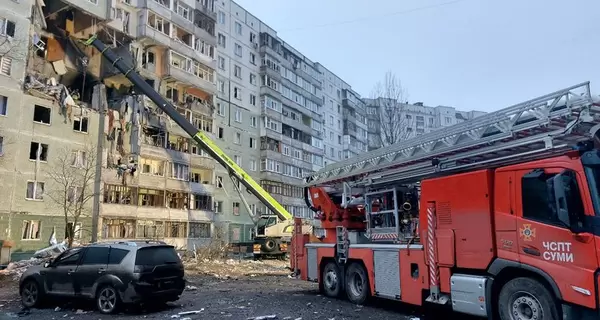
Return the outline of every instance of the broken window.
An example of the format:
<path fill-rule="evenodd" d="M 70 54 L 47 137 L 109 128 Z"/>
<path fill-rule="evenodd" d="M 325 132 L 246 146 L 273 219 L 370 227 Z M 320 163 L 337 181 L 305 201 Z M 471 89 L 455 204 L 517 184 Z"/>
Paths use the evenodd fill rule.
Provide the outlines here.
<path fill-rule="evenodd" d="M 135 220 L 129 219 L 125 220 L 117 219 L 103 219 L 103 228 L 104 238 L 108 239 L 112 239 L 135 238 Z"/>
<path fill-rule="evenodd" d="M 82 151 L 72 151 L 71 154 L 71 166 L 82 168 L 83 168 L 87 166 L 87 156 L 86 152 Z"/>
<path fill-rule="evenodd" d="M 223 188 L 224 184 L 223 186 L 223 177 L 221 176 L 217 176 L 216 179 L 216 184 L 217 188 Z"/>
<path fill-rule="evenodd" d="M 189 196 L 187 193 L 181 192 L 173 192 L 167 191 L 167 207 L 170 208 L 174 209 L 187 210 L 189 207 Z"/>
<path fill-rule="evenodd" d="M 16 26 L 15 22 L 9 20 L 5 18 L 0 18 L 0 35 L 7 36 L 12 38 L 15 36 L 15 32 Z"/>
<path fill-rule="evenodd" d="M 83 187 L 72 186 L 68 188 L 67 197 L 67 201 L 70 203 L 79 202 L 77 203 L 82 203 L 84 199 L 83 192 Z"/>
<path fill-rule="evenodd" d="M 233 202 L 232 206 L 233 208 L 233 214 L 237 216 L 241 213 L 239 213 L 240 207 L 240 203 L 238 202 Z"/>
<path fill-rule="evenodd" d="M 45 107 L 46 106 L 35 105 L 34 107 L 34 111 L 33 120 L 34 122 L 46 124 L 50 124 L 51 120 L 51 108 Z"/>
<path fill-rule="evenodd" d="M 171 163 L 171 173 L 169 177 L 173 179 L 188 181 L 189 177 L 189 166 L 183 164 L 177 163 Z"/>
<path fill-rule="evenodd" d="M 110 185 L 106 184 L 104 188 L 104 203 L 121 204 L 137 204 L 136 199 L 136 189 L 130 187 L 119 185 Z"/>
<path fill-rule="evenodd" d="M 31 142 L 30 147 L 30 151 L 29 158 L 30 160 L 34 160 L 47 161 L 48 146 L 49 145 L 36 142 Z"/>
<path fill-rule="evenodd" d="M 210 223 L 190 222 L 189 225 L 189 232 L 188 237 L 191 238 L 210 238 L 211 236 L 211 225 Z"/>
<path fill-rule="evenodd" d="M 164 227 L 162 221 L 138 220 L 136 228 L 137 238 L 148 239 L 156 238 L 160 238 L 164 237 Z"/>
<path fill-rule="evenodd" d="M 0 115 L 4 116 L 8 113 L 7 112 L 8 103 L 7 105 L 8 98 L 5 96 L 1 96 L 0 94 Z"/>
<path fill-rule="evenodd" d="M 218 138 L 220 139 L 224 139 L 224 129 L 222 127 L 218 127 Z"/>
<path fill-rule="evenodd" d="M 41 221 L 39 220 L 25 220 L 24 222 L 23 220 L 22 237 L 23 240 L 39 240 L 41 237 Z"/>
<path fill-rule="evenodd" d="M 8 57 L 4 56 L 0 56 L 0 74 L 7 76 L 10 76 L 11 74 L 12 59 Z"/>
<path fill-rule="evenodd" d="M 157 176 L 163 176 L 164 174 L 164 161 L 150 159 L 146 159 L 142 158 L 139 163 L 140 163 L 142 173 L 147 174 L 149 174 Z"/>
<path fill-rule="evenodd" d="M 45 183 L 44 182 L 40 182 L 28 181 L 27 186 L 26 199 L 33 200 L 43 200 L 43 196 Z"/>
<path fill-rule="evenodd" d="M 75 118 L 73 121 L 73 130 L 77 132 L 87 133 L 88 131 L 88 118 L 86 117 L 82 117 L 80 118 Z"/>
<path fill-rule="evenodd" d="M 147 51 L 143 53 L 142 58 L 142 65 L 143 67 L 147 67 L 147 65 L 154 65 L 155 63 L 155 56 L 154 52 L 150 51 Z"/>
<path fill-rule="evenodd" d="M 256 148 L 256 143 L 255 138 L 249 138 L 249 147 L 252 148 Z"/>
<path fill-rule="evenodd" d="M 138 205 L 142 206 L 157 207 L 165 207 L 165 201 L 164 192 L 160 190 L 148 189 L 144 188 L 140 188 L 139 191 L 138 201 Z"/>
<path fill-rule="evenodd" d="M 192 194 L 191 209 L 194 210 L 212 210 L 212 197 L 207 195 L 204 195 Z"/>
<path fill-rule="evenodd" d="M 215 213 L 222 213 L 223 211 L 223 201 L 219 201 L 215 202 L 215 207 L 214 209 Z"/>
<path fill-rule="evenodd" d="M 186 237 L 186 223 L 182 222 L 166 221 L 165 224 L 165 230 L 166 232 L 165 237 L 174 238 L 182 238 Z"/>

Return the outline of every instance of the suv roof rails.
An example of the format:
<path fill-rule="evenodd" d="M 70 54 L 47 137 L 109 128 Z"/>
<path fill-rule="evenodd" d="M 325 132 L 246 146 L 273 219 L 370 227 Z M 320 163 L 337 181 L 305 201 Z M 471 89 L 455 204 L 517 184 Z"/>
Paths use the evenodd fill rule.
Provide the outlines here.
<path fill-rule="evenodd" d="M 104 241 L 96 243 L 98 244 L 119 244 L 131 246 L 137 246 L 140 244 L 167 244 L 166 242 L 158 240 L 152 240 L 134 239 L 130 240 L 128 239 L 126 240 L 120 240 Z"/>

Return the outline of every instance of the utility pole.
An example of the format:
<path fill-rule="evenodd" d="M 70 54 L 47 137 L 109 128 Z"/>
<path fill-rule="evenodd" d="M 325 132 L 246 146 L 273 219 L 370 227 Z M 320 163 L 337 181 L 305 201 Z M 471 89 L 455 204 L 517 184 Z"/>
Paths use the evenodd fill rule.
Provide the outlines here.
<path fill-rule="evenodd" d="M 102 171 L 104 136 L 105 120 L 107 107 L 106 90 L 104 84 L 99 84 L 95 86 L 94 90 L 97 90 L 97 95 L 92 95 L 98 98 L 98 111 L 99 115 L 98 128 L 98 133 L 96 149 L 96 164 L 94 180 L 94 192 L 92 216 L 91 241 L 93 243 L 98 241 L 99 225 L 100 210 L 102 183 Z"/>

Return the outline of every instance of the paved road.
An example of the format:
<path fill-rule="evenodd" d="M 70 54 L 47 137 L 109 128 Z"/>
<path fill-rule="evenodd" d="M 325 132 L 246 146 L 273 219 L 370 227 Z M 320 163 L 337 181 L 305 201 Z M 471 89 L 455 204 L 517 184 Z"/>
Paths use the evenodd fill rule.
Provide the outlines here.
<path fill-rule="evenodd" d="M 19 317 L 39 320 L 48 319 L 90 320 L 113 319 L 169 319 L 178 312 L 203 310 L 197 314 L 180 316 L 180 320 L 186 318 L 207 320 L 220 319 L 245 319 L 261 316 L 276 315 L 278 319 L 329 320 L 358 319 L 397 320 L 424 319 L 417 310 L 406 309 L 396 304 L 383 301 L 375 301 L 366 306 L 358 306 L 342 300 L 330 299 L 319 295 L 315 284 L 294 280 L 284 276 L 262 276 L 225 280 L 221 280 L 208 276 L 195 276 L 188 279 L 197 290 L 187 290 L 179 301 L 166 308 L 155 310 L 127 310 L 121 314 L 109 317 L 95 312 L 92 305 L 84 303 L 69 303 L 61 305 L 59 310 L 52 307 L 22 311 L 14 285 L 0 286 L 0 320 Z M 456 316 L 455 319 L 466 319 L 466 317 Z M 443 319 L 450 319 L 447 314 Z"/>

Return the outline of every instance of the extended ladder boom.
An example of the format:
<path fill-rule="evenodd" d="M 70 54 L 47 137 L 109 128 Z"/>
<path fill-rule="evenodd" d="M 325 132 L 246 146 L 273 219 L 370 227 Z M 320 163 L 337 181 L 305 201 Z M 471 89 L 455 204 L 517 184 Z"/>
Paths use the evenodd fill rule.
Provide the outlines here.
<path fill-rule="evenodd" d="M 306 186 L 333 184 L 343 181 L 356 186 L 375 185 L 410 179 L 419 179 L 445 171 L 457 171 L 521 161 L 543 157 L 563 152 L 578 142 L 590 139 L 600 125 L 600 101 L 591 96 L 589 82 L 585 82 L 553 93 L 484 115 L 463 123 L 439 130 L 330 165 L 306 178 Z"/>
<path fill-rule="evenodd" d="M 183 129 L 187 133 L 213 158 L 221 165 L 228 170 L 230 175 L 234 176 L 241 183 L 265 205 L 283 220 L 292 220 L 292 215 L 268 193 L 228 156 L 203 132 L 192 125 L 185 117 L 178 113 L 176 109 L 144 80 L 135 70 L 133 66 L 129 66 L 108 47 L 94 35 L 93 37 L 86 41 L 85 45 L 91 45 L 101 52 L 107 60 L 128 78 L 140 92 L 144 94 L 150 99 Z"/>

